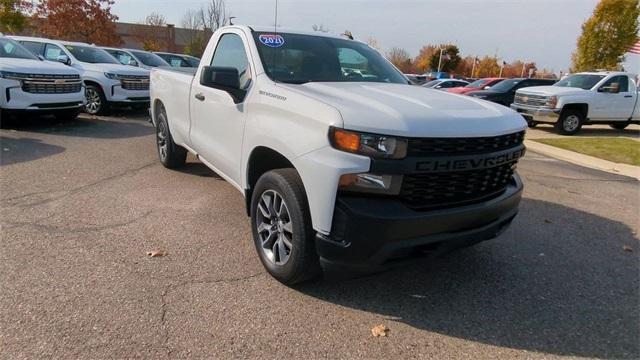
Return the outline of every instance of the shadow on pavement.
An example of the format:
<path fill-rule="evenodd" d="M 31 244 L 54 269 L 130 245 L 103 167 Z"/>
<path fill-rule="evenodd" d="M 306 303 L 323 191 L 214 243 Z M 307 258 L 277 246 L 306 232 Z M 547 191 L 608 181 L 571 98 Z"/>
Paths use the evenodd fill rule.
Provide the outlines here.
<path fill-rule="evenodd" d="M 605 358 L 640 358 L 639 323 L 639 274 L 638 242 L 631 229 L 622 223 L 549 202 L 524 199 L 519 217 L 511 228 L 501 238 L 439 258 L 370 277 L 340 282 L 323 282 L 305 285 L 297 290 L 310 296 L 349 308 L 383 315 L 389 318 L 387 325 L 393 330 L 393 321 L 401 322 L 416 328 L 449 336 L 496 346 L 559 355 L 570 355 Z M 624 252 L 623 245 L 633 246 L 633 252 Z"/>
<path fill-rule="evenodd" d="M 6 120 L 3 119 L 2 128 L 19 131 L 75 137 L 103 139 L 113 139 L 130 138 L 146 136 L 154 133 L 154 129 L 149 123 L 142 119 L 132 120 L 123 120 L 111 118 L 104 119 L 81 117 L 72 121 L 60 121 L 52 117 L 25 117 L 27 116 Z"/>
<path fill-rule="evenodd" d="M 577 137 L 640 137 L 640 130 L 637 129 L 637 127 L 633 127 L 622 130 L 618 130 L 607 127 L 599 127 L 583 126 L 579 133 L 572 136 Z M 538 130 L 549 133 L 551 135 L 559 136 L 557 132 L 552 125 L 540 124 L 534 128 Z"/>
<path fill-rule="evenodd" d="M 65 151 L 64 147 L 44 143 L 37 139 L 23 138 L 18 139 L 0 136 L 0 166 L 10 165 L 34 160 L 58 154 Z"/>
<path fill-rule="evenodd" d="M 224 180 L 219 175 L 202 163 L 198 162 L 188 162 L 183 166 L 176 170 L 183 173 L 184 173 L 202 177 L 208 177 L 213 178 L 217 180 Z"/>

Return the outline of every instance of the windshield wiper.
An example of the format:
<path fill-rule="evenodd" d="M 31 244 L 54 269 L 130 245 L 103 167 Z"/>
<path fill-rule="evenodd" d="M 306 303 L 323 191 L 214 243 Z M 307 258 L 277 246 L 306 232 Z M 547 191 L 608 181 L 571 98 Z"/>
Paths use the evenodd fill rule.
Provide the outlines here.
<path fill-rule="evenodd" d="M 279 82 L 289 84 L 305 84 L 311 82 L 311 80 L 279 80 Z"/>

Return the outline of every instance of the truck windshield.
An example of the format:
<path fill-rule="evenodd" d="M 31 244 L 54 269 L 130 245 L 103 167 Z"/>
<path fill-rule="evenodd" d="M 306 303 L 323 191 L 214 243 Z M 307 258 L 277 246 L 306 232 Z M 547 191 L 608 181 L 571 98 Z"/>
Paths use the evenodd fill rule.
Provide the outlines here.
<path fill-rule="evenodd" d="M 604 75 L 584 74 L 579 74 L 575 75 L 572 75 L 562 80 L 555 84 L 555 86 L 563 87 L 567 87 L 580 88 L 585 90 L 589 90 L 592 88 L 605 77 Z"/>
<path fill-rule="evenodd" d="M 408 84 L 406 78 L 387 61 L 382 55 L 365 44 L 356 41 L 329 37 L 286 33 L 271 34 L 262 32 L 254 32 L 254 38 L 263 65 L 268 76 L 274 81 L 287 83 L 302 84 L 310 82 L 378 82 L 404 84 Z"/>
<path fill-rule="evenodd" d="M 120 64 L 121 63 L 104 50 L 90 46 L 65 45 L 65 48 L 70 51 L 73 56 L 79 61 L 81 62 L 97 64 L 97 63 Z"/>
<path fill-rule="evenodd" d="M 12 40 L 5 38 L 0 38 L 0 58 L 12 58 L 21 59 L 38 60 L 38 58 L 25 48 L 16 42 Z"/>
<path fill-rule="evenodd" d="M 148 52 L 136 51 L 129 51 L 145 65 L 151 67 L 170 66 L 169 64 L 157 55 Z"/>

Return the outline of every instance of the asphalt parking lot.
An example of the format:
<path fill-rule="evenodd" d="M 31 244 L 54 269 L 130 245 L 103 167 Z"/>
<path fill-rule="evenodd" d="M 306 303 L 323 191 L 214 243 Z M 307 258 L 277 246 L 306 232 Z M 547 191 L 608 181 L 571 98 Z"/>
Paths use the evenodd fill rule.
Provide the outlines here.
<path fill-rule="evenodd" d="M 233 358 L 547 358 L 565 356 L 608 358 L 640 358 L 640 308 L 639 183 L 632 179 L 600 172 L 529 153 L 519 167 L 526 184 L 525 198 L 515 224 L 501 238 L 433 260 L 415 263 L 384 273 L 347 281 L 310 283 L 294 289 L 282 286 L 265 273 L 255 253 L 241 194 L 193 158 L 183 171 L 165 170 L 156 159 L 153 128 L 142 117 L 85 119 L 55 125 L 44 119 L 13 123 L 0 130 L 1 151 L 0 352 L 1 358 Z M 382 323 L 390 328 L 389 337 L 372 338 L 371 328 Z M 168 250 L 167 257 L 149 258 L 147 251 Z"/>

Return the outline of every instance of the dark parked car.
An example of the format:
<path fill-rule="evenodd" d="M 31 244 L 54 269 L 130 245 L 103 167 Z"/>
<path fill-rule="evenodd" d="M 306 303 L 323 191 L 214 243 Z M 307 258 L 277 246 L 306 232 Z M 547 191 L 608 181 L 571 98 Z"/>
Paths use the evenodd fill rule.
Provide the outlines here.
<path fill-rule="evenodd" d="M 474 91 L 467 94 L 467 95 L 478 98 L 494 102 L 506 106 L 510 106 L 514 101 L 516 91 L 522 88 L 536 86 L 554 85 L 558 80 L 549 79 L 514 78 L 516 79 L 510 79 L 504 80 L 487 90 Z"/>
<path fill-rule="evenodd" d="M 160 52 L 153 52 L 157 55 L 172 66 L 178 68 L 182 67 L 195 68 L 199 67 L 200 59 L 189 55 L 181 54 L 176 54 Z"/>

